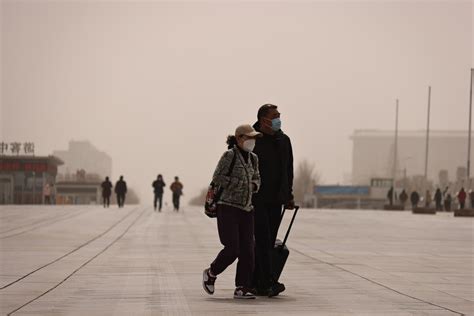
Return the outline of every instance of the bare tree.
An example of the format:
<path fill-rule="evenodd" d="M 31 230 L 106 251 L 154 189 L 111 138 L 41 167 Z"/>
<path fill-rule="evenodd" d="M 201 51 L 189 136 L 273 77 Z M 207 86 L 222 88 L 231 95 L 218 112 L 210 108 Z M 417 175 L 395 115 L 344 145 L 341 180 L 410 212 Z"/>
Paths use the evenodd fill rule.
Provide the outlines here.
<path fill-rule="evenodd" d="M 293 185 L 293 190 L 294 194 L 295 202 L 302 204 L 304 201 L 304 195 L 313 191 L 315 185 L 317 185 L 320 181 L 320 174 L 316 171 L 314 163 L 311 163 L 305 159 L 299 163 L 296 172 Z"/>

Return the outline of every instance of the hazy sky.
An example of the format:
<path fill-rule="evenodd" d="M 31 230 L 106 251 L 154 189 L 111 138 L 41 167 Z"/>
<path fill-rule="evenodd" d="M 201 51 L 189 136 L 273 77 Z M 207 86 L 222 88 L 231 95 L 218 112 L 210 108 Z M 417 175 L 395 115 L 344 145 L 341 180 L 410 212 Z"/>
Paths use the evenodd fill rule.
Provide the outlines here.
<path fill-rule="evenodd" d="M 400 129 L 424 129 L 426 124 L 427 86 L 432 85 L 432 128 L 443 130 L 468 129 L 469 69 L 474 65 L 473 42 L 473 5 L 471 1 L 367 1 L 316 1 L 258 2 L 242 1 L 188 2 L 40 1 L 3 0 L 1 6 L 1 88 L 0 141 L 35 141 L 37 155 L 67 148 L 68 140 L 89 140 L 112 156 L 114 178 L 121 174 L 146 198 L 151 197 L 151 183 L 158 173 L 163 173 L 168 184 L 176 174 L 182 178 L 187 199 L 208 184 L 218 159 L 225 149 L 225 138 L 238 124 L 255 122 L 257 108 L 264 103 L 277 103 L 282 114 L 283 129 L 292 139 L 296 162 L 306 159 L 314 162 L 326 183 L 340 182 L 351 169 L 352 143 L 349 138 L 355 128 L 394 129 L 394 99 L 400 98 Z"/>

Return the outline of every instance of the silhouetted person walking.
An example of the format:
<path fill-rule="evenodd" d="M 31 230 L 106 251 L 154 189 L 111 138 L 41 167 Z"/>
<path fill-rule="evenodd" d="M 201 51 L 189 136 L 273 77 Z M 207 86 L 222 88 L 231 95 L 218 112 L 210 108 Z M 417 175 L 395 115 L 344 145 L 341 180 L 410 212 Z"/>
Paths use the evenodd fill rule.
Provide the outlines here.
<path fill-rule="evenodd" d="M 110 203 L 110 197 L 112 192 L 112 188 L 113 186 L 109 179 L 109 177 L 106 177 L 104 183 L 103 181 L 101 185 L 102 189 L 102 196 L 103 200 L 104 208 L 109 207 Z"/>
<path fill-rule="evenodd" d="M 51 188 L 49 183 L 46 183 L 43 188 L 44 202 L 44 204 L 50 205 L 51 203 Z"/>
<path fill-rule="evenodd" d="M 464 209 L 465 207 L 465 203 L 467 195 L 464 189 L 465 188 L 461 188 L 461 189 L 458 194 L 458 199 L 460 207 L 460 209 Z"/>
<path fill-rule="evenodd" d="M 293 153 L 290 139 L 281 129 L 280 114 L 276 105 L 266 104 L 259 108 L 257 115 L 258 120 L 254 125 L 255 130 L 262 133 L 262 137 L 256 139 L 256 144 L 254 152 L 259 157 L 259 171 L 261 178 L 261 188 L 253 197 L 255 212 L 256 267 L 255 271 L 254 284 L 259 295 L 275 296 L 284 291 L 286 287 L 274 277 L 273 267 L 272 252 L 281 220 L 282 205 L 289 209 L 294 209 L 293 184 Z"/>
<path fill-rule="evenodd" d="M 474 190 L 470 190 L 469 197 L 470 197 L 471 209 L 474 209 Z"/>
<path fill-rule="evenodd" d="M 413 209 L 418 207 L 418 202 L 419 204 L 420 197 L 417 191 L 413 191 L 411 194 L 410 198 L 412 206 Z"/>
<path fill-rule="evenodd" d="M 181 182 L 179 181 L 179 177 L 175 176 L 175 181 L 171 184 L 170 188 L 172 192 L 172 197 L 174 209 L 175 211 L 179 211 L 180 203 L 180 198 L 183 193 L 183 186 Z"/>
<path fill-rule="evenodd" d="M 451 211 L 451 207 L 452 199 L 451 194 L 448 193 L 445 198 L 444 200 L 444 204 L 445 210 L 446 212 L 450 212 Z"/>
<path fill-rule="evenodd" d="M 126 183 L 123 179 L 123 176 L 120 176 L 120 178 L 116 183 L 115 188 L 115 192 L 117 197 L 117 201 L 119 208 L 123 207 L 124 206 L 125 198 L 127 191 L 127 187 Z"/>
<path fill-rule="evenodd" d="M 163 188 L 167 185 L 163 182 L 163 178 L 161 174 L 159 174 L 156 179 L 152 184 L 153 189 L 154 187 L 154 209 L 156 212 L 157 208 L 157 203 L 159 200 L 159 205 L 158 209 L 160 213 L 161 212 L 162 206 L 162 201 L 164 190 Z"/>
<path fill-rule="evenodd" d="M 405 207 L 406 201 L 408 200 L 408 196 L 405 190 L 403 189 L 401 193 L 400 194 L 399 199 L 404 209 Z"/>
<path fill-rule="evenodd" d="M 442 193 L 440 189 L 438 188 L 435 193 L 434 199 L 435 199 L 436 210 L 438 211 L 442 211 L 443 210 L 442 205 Z"/>
<path fill-rule="evenodd" d="M 387 195 L 387 197 L 389 201 L 389 205 L 392 206 L 393 204 L 394 191 L 393 187 L 391 187 L 388 192 Z"/>

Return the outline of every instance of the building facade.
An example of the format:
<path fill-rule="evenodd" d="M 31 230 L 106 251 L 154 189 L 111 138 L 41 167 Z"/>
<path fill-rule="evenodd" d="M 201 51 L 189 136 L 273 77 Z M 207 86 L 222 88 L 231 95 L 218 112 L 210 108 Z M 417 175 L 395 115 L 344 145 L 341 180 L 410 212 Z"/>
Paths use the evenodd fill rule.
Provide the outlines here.
<path fill-rule="evenodd" d="M 65 163 L 59 168 L 58 172 L 61 176 L 60 178 L 65 181 L 70 181 L 69 177 L 75 175 L 78 170 L 85 170 L 89 174 L 95 174 L 104 179 L 107 176 L 111 177 L 112 173 L 112 159 L 108 154 L 99 150 L 88 141 L 70 141 L 68 150 L 62 151 L 54 151 L 53 154 L 61 159 Z"/>
<path fill-rule="evenodd" d="M 352 182 L 356 185 L 368 185 L 371 178 L 392 178 L 394 159 L 394 131 L 366 130 L 356 130 L 351 137 L 353 144 L 352 167 Z M 457 174 L 465 167 L 467 162 L 468 132 L 462 131 L 431 131 L 430 136 L 428 162 L 428 180 L 438 183 L 449 180 L 454 181 L 466 179 L 468 175 Z M 424 175 L 425 169 L 426 131 L 399 131 L 398 138 L 398 146 L 396 164 L 396 178 L 400 179 L 420 175 Z M 471 156 L 474 160 L 474 147 L 472 147 Z"/>
<path fill-rule="evenodd" d="M 44 204 L 43 189 L 46 184 L 52 185 L 54 187 L 59 166 L 63 164 L 61 160 L 54 156 L 0 156 L 0 204 Z"/>

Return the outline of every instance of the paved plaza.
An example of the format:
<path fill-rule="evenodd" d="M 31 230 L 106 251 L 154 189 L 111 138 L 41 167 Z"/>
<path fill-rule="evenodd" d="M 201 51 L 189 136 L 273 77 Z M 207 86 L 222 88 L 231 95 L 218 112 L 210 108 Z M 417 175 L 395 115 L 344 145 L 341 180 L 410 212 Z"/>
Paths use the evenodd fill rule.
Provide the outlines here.
<path fill-rule="evenodd" d="M 179 214 L 166 209 L 161 213 L 153 212 L 152 207 L 138 206 L 104 209 L 98 206 L 1 206 L 0 211 L 0 314 L 27 315 L 324 315 L 474 315 L 474 260 L 473 248 L 474 220 L 470 218 L 455 218 L 452 214 L 416 215 L 406 212 L 301 209 L 288 242 L 290 256 L 281 279 L 288 289 L 278 297 L 243 301 L 233 299 L 235 264 L 218 277 L 214 296 L 207 295 L 201 287 L 201 274 L 220 250 L 215 221 L 204 216 L 200 208 L 186 207 Z M 289 213 L 281 227 L 289 225 Z"/>

